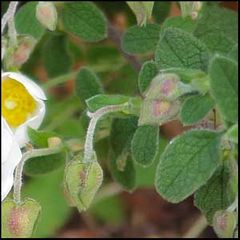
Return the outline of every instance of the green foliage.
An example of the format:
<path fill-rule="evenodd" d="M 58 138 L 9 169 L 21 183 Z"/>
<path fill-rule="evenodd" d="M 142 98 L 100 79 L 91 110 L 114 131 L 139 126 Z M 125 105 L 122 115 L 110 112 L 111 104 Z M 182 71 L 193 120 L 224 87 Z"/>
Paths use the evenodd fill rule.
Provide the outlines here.
<path fill-rule="evenodd" d="M 113 180 L 114 180 L 118 183 L 126 190 L 131 192 L 132 191 L 136 188 L 136 172 L 135 168 L 134 163 L 130 155 L 127 151 L 118 156 L 112 151 L 109 155 L 109 167 Z"/>
<path fill-rule="evenodd" d="M 143 64 L 139 74 L 138 81 L 138 87 L 141 93 L 142 93 L 147 89 L 151 82 L 153 78 L 157 75 L 158 71 L 156 63 L 152 61 L 148 61 Z"/>
<path fill-rule="evenodd" d="M 101 108 L 108 105 L 117 105 L 126 103 L 129 101 L 129 97 L 127 96 L 119 95 L 115 95 L 97 94 L 99 95 L 94 95 L 94 96 L 86 100 L 86 102 L 87 106 L 90 111 L 94 112 L 100 108 Z"/>
<path fill-rule="evenodd" d="M 34 176 L 39 175 L 46 174 L 50 172 L 58 169 L 65 164 L 66 157 L 66 153 L 63 149 L 62 151 L 58 153 L 52 154 L 46 156 L 34 157 L 27 160 L 24 166 L 24 173 L 30 176 Z M 49 144 L 48 140 L 53 137 L 57 137 L 57 135 L 53 132 L 43 131 L 39 131 L 29 128 L 28 129 L 28 135 L 30 139 L 31 143 L 33 143 L 34 146 L 38 148 L 46 148 L 50 145 Z"/>
<path fill-rule="evenodd" d="M 219 133 L 207 130 L 191 130 L 175 138 L 166 148 L 159 161 L 156 173 L 156 179 L 155 183 L 157 190 L 162 197 L 171 202 L 177 203 L 183 200 L 192 194 L 200 187 L 205 184 L 214 172 L 219 164 L 219 153 L 220 135 Z"/>
<path fill-rule="evenodd" d="M 190 125 L 194 124 L 198 122 L 205 117 L 210 110 L 214 107 L 214 100 L 207 94 L 205 95 L 201 95 L 193 96 L 185 100 L 182 106 L 180 114 L 181 122 L 185 125 Z"/>
<path fill-rule="evenodd" d="M 189 33 L 177 28 L 167 28 L 161 32 L 160 39 L 157 45 L 157 48 L 155 54 L 155 59 L 160 68 L 176 67 L 183 68 L 197 69 L 201 70 L 206 71 L 208 66 L 208 51 L 205 45 L 196 38 Z"/>
<path fill-rule="evenodd" d="M 45 31 L 45 28 L 40 24 L 36 18 L 35 13 L 37 2 L 29 2 L 25 4 L 19 9 L 19 10 L 16 15 L 16 20 L 15 18 L 16 25 L 16 29 L 18 33 L 24 34 L 28 34 L 39 40 L 43 35 Z"/>
<path fill-rule="evenodd" d="M 93 217 L 111 226 L 124 223 L 126 217 L 122 203 L 117 196 L 104 198 L 105 190 L 96 195 L 102 184 L 104 171 L 104 184 L 112 180 L 129 192 L 141 187 L 154 187 L 163 198 L 173 203 L 177 203 L 195 193 L 195 204 L 207 218 L 219 237 L 233 237 L 236 226 L 237 163 L 238 125 L 238 92 L 237 73 L 238 69 L 237 12 L 221 7 L 218 3 L 183 2 L 177 3 L 182 12 L 182 16 L 168 17 L 173 2 L 158 1 L 156 2 L 124 2 L 120 3 L 88 2 L 54 2 L 46 5 L 45 13 L 36 8 L 37 2 L 23 2 L 17 11 L 15 19 L 17 33 L 33 37 L 33 43 L 37 42 L 34 52 L 23 43 L 13 46 L 14 41 L 6 30 L 2 44 L 2 50 L 6 50 L 6 54 L 3 58 L 3 71 L 14 70 L 21 67 L 21 72 L 33 78 L 40 86 L 43 81 L 43 89 L 47 92 L 46 112 L 41 131 L 28 128 L 29 144 L 21 150 L 26 152 L 31 145 L 36 152 L 56 149 L 50 144 L 54 139 L 60 142 L 58 153 L 32 158 L 27 161 L 24 167 L 24 173 L 35 178 L 24 177 L 23 195 L 29 196 L 37 200 L 42 207 L 42 216 L 33 236 L 39 238 L 54 237 L 56 233 L 66 222 L 71 212 L 63 197 L 63 193 L 70 206 L 77 207 L 80 212 L 89 209 Z M 163 135 L 159 134 L 159 126 L 174 120 L 180 120 L 183 125 L 196 125 L 202 120 L 212 123 L 211 111 L 214 107 L 215 129 L 222 129 L 213 131 L 202 125 L 203 129 L 186 131 L 168 142 Z M 118 112 L 107 111 L 109 105 L 121 105 Z M 100 123 L 93 122 L 96 114 L 90 114 L 98 110 L 101 117 Z M 53 18 L 45 19 L 43 15 L 52 13 Z M 89 159 L 83 157 L 83 149 L 85 154 L 89 151 Z M 5 234 L 9 230 L 3 220 Z M 24 222 L 25 216 L 21 216 L 20 226 Z M 33 230 L 34 219 L 29 222 Z M 5 3 L 2 11 L 6 11 L 7 4 Z M 40 21 L 50 32 L 41 26 Z M 86 139 L 91 139 L 92 146 Z M 13 64 L 14 60 L 21 65 Z"/>
<path fill-rule="evenodd" d="M 52 137 L 56 137 L 57 135 L 56 133 L 49 131 L 42 131 L 44 130 L 38 131 L 32 128 L 28 127 L 28 135 L 30 139 L 31 143 L 34 147 L 43 148 L 47 148 L 48 146 L 48 139 Z"/>
<path fill-rule="evenodd" d="M 113 124 L 112 122 L 112 127 L 110 136 L 110 140 L 111 146 L 114 152 L 119 156 L 126 147 L 128 151 L 130 151 L 131 143 L 132 138 L 134 133 L 137 128 L 137 118 L 135 117 L 129 117 L 131 118 L 121 119 L 114 119 Z"/>
<path fill-rule="evenodd" d="M 152 13 L 153 17 L 156 22 L 161 24 L 165 19 L 168 15 L 170 11 L 171 5 L 172 4 L 168 1 L 155 1 L 154 4 L 153 11 Z"/>
<path fill-rule="evenodd" d="M 238 103 L 238 91 L 237 93 L 238 85 L 238 68 L 237 63 L 233 61 L 224 57 L 217 56 L 213 58 L 213 59 L 210 65 L 209 71 L 210 77 L 210 82 L 211 92 L 222 115 L 225 120 L 234 123 L 237 121 L 238 113 L 237 107 Z"/>
<path fill-rule="evenodd" d="M 76 94 L 80 99 L 83 102 L 88 99 L 95 95 L 102 93 L 103 93 L 103 89 L 101 85 L 100 81 L 96 74 L 92 72 L 89 68 L 85 67 L 82 67 L 79 72 L 76 79 L 75 88 Z"/>
<path fill-rule="evenodd" d="M 70 69 L 72 61 L 71 62 L 71 57 L 68 50 L 67 41 L 67 37 L 64 35 L 52 35 L 54 36 L 50 36 L 50 37 L 44 46 L 43 51 L 43 60 L 44 66 L 47 71 L 49 77 L 51 78 L 64 74 L 68 73 Z"/>
<path fill-rule="evenodd" d="M 227 164 L 222 164 L 224 165 L 219 166 L 212 177 L 209 179 L 207 183 L 198 190 L 196 192 L 194 196 L 194 200 L 195 206 L 197 206 L 202 212 L 206 217 L 210 225 L 211 224 L 212 224 L 214 213 L 219 210 L 224 210 L 235 200 L 235 196 L 233 192 L 232 193 L 229 187 L 230 175 L 230 170 Z"/>
<path fill-rule="evenodd" d="M 156 170 L 160 157 L 164 150 L 168 142 L 166 138 L 164 138 L 164 136 L 160 134 L 159 138 L 160 138 L 158 149 L 158 152 L 152 164 L 151 165 L 146 167 L 138 164 L 135 165 L 136 173 L 136 186 L 138 187 L 142 187 L 153 188 L 154 186 L 155 178 L 155 174 Z"/>
<path fill-rule="evenodd" d="M 79 2 L 75 3 L 70 3 L 64 4 L 62 11 L 62 18 L 64 27 L 66 31 L 77 36 L 86 41 L 92 42 L 96 42 L 104 39 L 107 35 L 107 25 L 105 17 L 101 11 L 92 3 L 88 2 Z"/>
<path fill-rule="evenodd" d="M 111 148 L 109 156 L 109 168 L 113 178 L 116 181 L 124 188 L 129 191 L 133 190 L 136 186 L 136 173 L 134 163 L 131 157 L 130 148 L 131 150 L 131 141 L 134 133 L 137 128 L 137 117 L 130 117 L 132 118 L 120 119 L 115 119 L 112 124 L 112 128 L 110 136 L 110 140 Z"/>
<path fill-rule="evenodd" d="M 238 124 L 236 124 L 234 125 L 228 129 L 228 132 L 227 130 L 226 135 L 227 139 L 231 141 L 232 142 L 237 144 L 238 142 Z"/>
<path fill-rule="evenodd" d="M 25 163 L 24 168 L 24 173 L 29 176 L 34 176 L 38 175 L 47 174 L 58 169 L 65 164 L 66 154 L 67 153 L 61 152 L 63 153 L 55 154 L 51 154 L 47 156 L 44 156 L 31 158 Z"/>
<path fill-rule="evenodd" d="M 137 26 L 133 26 L 127 29 L 122 39 L 122 47 L 124 51 L 130 54 L 140 54 L 151 53 L 155 51 L 156 47 L 159 37 L 160 28 L 159 25 L 155 24 L 146 24 L 146 26 L 141 26 L 143 27 Z"/>
<path fill-rule="evenodd" d="M 132 158 L 139 164 L 143 166 L 148 166 L 152 164 L 156 155 L 158 150 L 159 140 L 159 128 L 158 126 L 144 125 L 139 127 L 138 127 L 134 135 L 132 140 L 131 145 Z"/>
<path fill-rule="evenodd" d="M 195 30 L 196 26 L 196 21 L 192 20 L 191 17 L 188 17 L 184 18 L 180 16 L 176 16 L 178 17 L 171 17 L 166 19 L 163 23 L 162 27 L 162 31 L 166 28 L 172 27 L 177 28 L 178 28 L 187 32 L 191 33 Z"/>
<path fill-rule="evenodd" d="M 201 16 L 198 21 L 197 26 L 194 32 L 194 35 L 206 44 L 208 48 L 212 53 L 216 53 L 216 52 L 225 54 L 230 51 L 237 41 L 238 27 L 237 21 L 238 13 L 231 10 L 214 5 L 210 6 L 206 4 L 201 12 Z"/>

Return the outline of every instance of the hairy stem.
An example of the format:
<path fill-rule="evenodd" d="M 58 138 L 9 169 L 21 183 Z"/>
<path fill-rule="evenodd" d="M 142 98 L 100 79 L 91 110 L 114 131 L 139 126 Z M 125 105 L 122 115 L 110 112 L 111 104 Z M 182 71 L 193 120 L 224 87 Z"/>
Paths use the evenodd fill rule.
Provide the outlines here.
<path fill-rule="evenodd" d="M 14 19 L 14 17 L 18 3 L 18 1 L 13 1 L 9 3 L 9 6 L 6 13 L 3 15 L 2 19 L 1 23 L 2 21 L 1 31 L 1 35 L 3 35 L 4 31 L 5 28 L 8 22 L 12 20 L 10 19 Z M 14 28 L 16 27 L 13 24 Z M 11 25 L 10 27 L 12 27 Z"/>
<path fill-rule="evenodd" d="M 110 105 L 105 107 L 104 107 L 97 110 L 96 112 L 92 113 L 88 113 L 89 117 L 91 118 L 87 131 L 86 139 L 84 147 L 84 163 L 91 162 L 92 155 L 94 151 L 93 150 L 93 142 L 94 134 L 97 123 L 100 118 L 109 113 L 113 112 L 117 112 L 122 110 L 125 105 Z"/>
<path fill-rule="evenodd" d="M 23 154 L 22 158 L 15 171 L 14 187 L 13 198 L 14 196 L 14 200 L 18 205 L 21 201 L 21 192 L 22 182 L 23 168 L 25 163 L 28 159 L 41 156 L 45 156 L 57 153 L 61 151 L 62 150 L 62 146 L 58 146 L 54 148 L 53 148 L 33 149 Z"/>

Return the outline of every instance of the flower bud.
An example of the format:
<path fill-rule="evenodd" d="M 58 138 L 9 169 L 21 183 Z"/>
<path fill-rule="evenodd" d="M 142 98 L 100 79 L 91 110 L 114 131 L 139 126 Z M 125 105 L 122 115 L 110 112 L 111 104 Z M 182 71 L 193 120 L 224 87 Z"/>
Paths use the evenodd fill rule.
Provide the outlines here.
<path fill-rule="evenodd" d="M 53 2 L 39 2 L 36 7 L 36 17 L 41 24 L 49 30 L 51 31 L 55 31 L 57 24 L 57 20 L 58 16 L 57 15 L 57 11 L 55 6 Z"/>
<path fill-rule="evenodd" d="M 26 199 L 25 201 L 17 205 L 13 200 L 7 200 L 2 203 L 2 237 L 5 238 L 30 238 L 33 232 L 41 210 L 41 206 L 34 200 L 30 199 Z"/>
<path fill-rule="evenodd" d="M 101 168 L 96 159 L 92 159 L 92 161 L 88 163 L 82 163 L 82 156 L 79 156 L 80 159 L 71 161 L 67 166 L 65 170 L 65 189 L 68 193 L 67 196 L 70 200 L 71 204 L 76 206 L 80 212 L 87 210 L 92 202 L 96 194 L 102 183 L 103 177 L 103 172 Z M 95 153 L 94 153 L 92 158 L 96 158 Z"/>
<path fill-rule="evenodd" d="M 9 51 L 7 55 L 6 54 L 5 64 L 8 69 L 11 68 L 20 68 L 29 58 L 37 42 L 32 36 L 28 35 L 21 35 L 19 36 L 18 37 L 18 43 L 16 49 L 12 50 L 14 51 Z"/>
<path fill-rule="evenodd" d="M 177 85 L 180 80 L 178 76 L 178 75 L 170 73 L 165 73 L 167 74 L 161 73 L 155 77 L 151 82 L 150 86 L 145 94 L 146 98 L 151 99 L 157 99 L 161 97 L 169 98 L 169 99 L 174 95 L 176 88 L 177 90 Z"/>
<path fill-rule="evenodd" d="M 234 230 L 235 230 L 237 224 L 237 220 L 236 213 L 225 210 L 221 211 L 217 211 L 214 216 L 213 221 L 213 227 L 215 231 L 220 238 L 232 238 L 234 234 Z"/>
<path fill-rule="evenodd" d="M 48 146 L 49 148 L 53 148 L 59 146 L 62 142 L 62 140 L 60 138 L 56 137 L 50 137 L 48 140 Z"/>
<path fill-rule="evenodd" d="M 171 102 L 164 99 L 154 99 L 152 100 L 144 100 L 141 110 L 140 115 L 139 121 L 139 125 L 150 124 L 154 124 L 161 125 L 176 118 L 178 113 L 180 109 L 180 105 L 179 101 L 177 101 Z"/>
<path fill-rule="evenodd" d="M 199 12 L 202 9 L 203 3 L 199 1 L 185 1 L 187 2 L 181 1 L 180 4 L 181 9 L 182 13 L 182 16 L 185 17 L 190 16 L 193 20 L 197 19 Z"/>
<path fill-rule="evenodd" d="M 149 88 L 145 95 L 147 100 L 148 99 L 155 99 L 164 98 L 167 100 L 173 101 L 180 97 L 181 96 L 187 93 L 190 93 L 196 90 L 189 84 L 183 84 L 185 83 L 181 82 L 179 76 L 175 74 L 171 73 L 161 73 L 155 77 L 152 81 Z"/>

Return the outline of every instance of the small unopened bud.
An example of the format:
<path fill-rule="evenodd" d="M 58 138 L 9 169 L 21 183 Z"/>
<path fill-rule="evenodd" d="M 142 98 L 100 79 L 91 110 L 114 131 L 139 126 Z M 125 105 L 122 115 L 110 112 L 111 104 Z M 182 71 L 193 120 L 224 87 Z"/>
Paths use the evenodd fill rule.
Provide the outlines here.
<path fill-rule="evenodd" d="M 167 74 L 161 73 L 155 77 L 151 82 L 150 86 L 145 95 L 147 99 L 156 99 L 160 98 L 165 97 L 170 99 L 174 94 L 176 89 L 177 89 L 177 85 L 180 80 L 178 76 L 178 75 L 170 73 L 165 73 Z"/>
<path fill-rule="evenodd" d="M 8 68 L 12 68 L 12 67 L 16 68 L 20 68 L 29 58 L 37 42 L 32 36 L 28 35 L 19 35 L 17 39 L 18 43 L 16 49 L 14 49 L 11 53 L 7 54 L 5 61 Z"/>
<path fill-rule="evenodd" d="M 150 124 L 156 124 L 161 125 L 176 118 L 177 114 L 179 113 L 180 107 L 179 101 L 175 101 L 171 102 L 163 99 L 155 99 L 153 100 L 144 100 L 141 110 L 140 115 L 139 121 L 139 125 Z"/>
<path fill-rule="evenodd" d="M 54 3 L 52 2 L 39 2 L 36 7 L 36 17 L 41 24 L 48 29 L 48 30 L 53 31 L 56 29 L 57 24 L 57 20 L 58 16 L 57 15 L 57 11 Z"/>
<path fill-rule="evenodd" d="M 41 206 L 34 200 L 30 199 L 28 199 L 23 202 L 22 203 L 17 205 L 14 201 L 10 200 L 7 200 L 2 203 L 2 237 L 5 238 L 30 238 L 33 232 L 41 210 Z"/>
<path fill-rule="evenodd" d="M 199 12 L 202 8 L 203 3 L 199 1 L 191 1 L 193 2 L 189 1 L 181 1 L 180 4 L 183 18 L 184 17 L 190 16 L 193 20 L 197 19 Z"/>
<path fill-rule="evenodd" d="M 59 146 L 62 142 L 62 140 L 60 138 L 56 137 L 51 137 L 49 138 L 48 139 L 48 147 L 51 148 Z"/>
<path fill-rule="evenodd" d="M 79 155 L 79 159 L 72 160 L 67 166 L 65 170 L 65 188 L 68 194 L 68 198 L 71 199 L 71 204 L 76 206 L 80 212 L 87 210 L 92 202 L 98 190 L 102 184 L 103 178 L 103 172 L 100 166 L 96 160 L 96 156 L 94 152 L 91 162 L 87 163 L 82 163 L 83 156 Z"/>
<path fill-rule="evenodd" d="M 225 210 L 226 211 L 217 211 L 214 216 L 213 221 L 213 227 L 215 231 L 220 238 L 232 238 L 234 234 L 234 231 L 236 227 L 237 223 L 236 213 Z"/>

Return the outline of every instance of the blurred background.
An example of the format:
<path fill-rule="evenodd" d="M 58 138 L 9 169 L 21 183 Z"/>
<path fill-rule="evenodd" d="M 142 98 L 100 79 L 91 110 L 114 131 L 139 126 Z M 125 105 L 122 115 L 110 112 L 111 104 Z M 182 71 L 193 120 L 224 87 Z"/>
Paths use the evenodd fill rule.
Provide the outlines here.
<path fill-rule="evenodd" d="M 33 237 L 54 237 L 63 238 L 68 237 L 72 238 L 87 237 L 183 237 L 193 233 L 196 237 L 209 238 L 217 238 L 211 227 L 206 227 L 199 210 L 193 206 L 192 196 L 179 204 L 171 204 L 162 199 L 156 192 L 154 188 L 154 172 L 157 162 L 147 169 L 139 167 L 137 171 L 137 189 L 131 193 L 125 192 L 117 184 L 112 181 L 110 174 L 104 165 L 107 157 L 107 140 L 103 138 L 96 145 L 98 155 L 105 174 L 105 183 L 92 206 L 87 212 L 79 214 L 76 208 L 70 208 L 64 196 L 62 185 L 63 168 L 45 175 L 31 177 L 25 176 L 24 195 L 36 199 L 43 207 L 42 215 L 35 233 Z M 97 43 L 86 43 L 72 36 L 65 36 L 60 32 L 48 33 L 41 39 L 28 62 L 21 68 L 23 72 L 41 83 L 48 95 L 47 108 L 47 116 L 41 128 L 57 132 L 65 138 L 84 138 L 85 130 L 79 121 L 86 107 L 74 95 L 74 80 L 75 72 L 82 66 L 88 66 L 100 77 L 107 93 L 115 93 L 129 95 L 136 95 L 138 72 L 142 62 L 152 58 L 152 55 L 130 56 L 121 53 L 119 37 L 126 28 L 137 23 L 135 17 L 125 2 L 100 1 L 95 3 L 104 11 L 112 27 L 108 39 Z M 157 14 L 153 12 L 153 17 L 160 25 L 167 16 L 176 16 L 181 14 L 176 2 L 159 1 L 155 3 L 154 11 L 163 11 Z M 165 147 L 169 140 L 184 130 L 179 122 L 173 121 L 161 127 L 161 150 Z M 225 7 L 238 11 L 238 2 L 225 1 L 220 3 Z M 8 5 L 7 1 L 1 3 L 1 12 L 4 13 Z M 61 74 L 65 76 L 64 80 L 60 79 Z M 22 1 L 19 7 L 27 2 Z M 198 224 L 197 229 L 191 228 Z M 57 44 L 58 50 L 54 50 Z M 68 51 L 64 50 L 67 45 Z"/>

